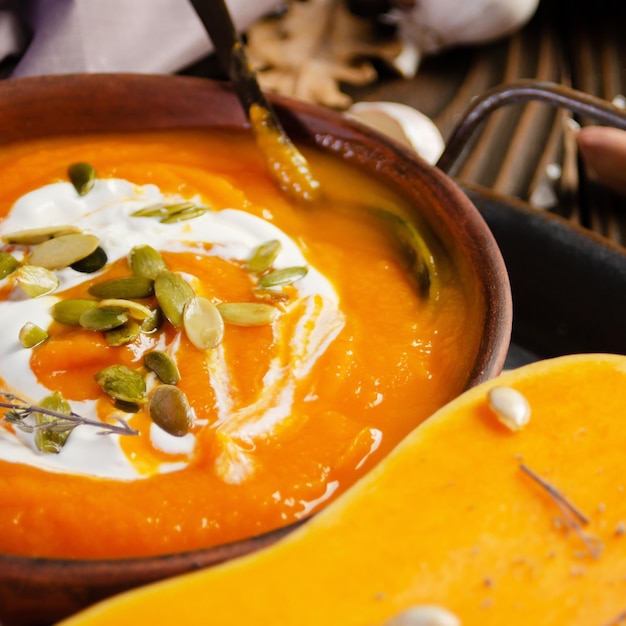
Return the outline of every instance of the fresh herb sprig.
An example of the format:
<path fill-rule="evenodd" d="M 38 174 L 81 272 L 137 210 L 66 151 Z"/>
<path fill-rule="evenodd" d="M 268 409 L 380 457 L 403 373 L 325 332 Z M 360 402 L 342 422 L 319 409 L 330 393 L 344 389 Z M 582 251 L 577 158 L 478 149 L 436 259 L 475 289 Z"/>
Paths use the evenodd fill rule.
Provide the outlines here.
<path fill-rule="evenodd" d="M 11 424 L 22 431 L 31 433 L 36 431 L 61 432 L 71 431 L 78 426 L 84 425 L 96 427 L 100 429 L 98 434 L 139 435 L 138 431 L 130 427 L 126 420 L 114 415 L 117 424 L 111 424 L 84 417 L 74 412 L 64 413 L 46 408 L 26 401 L 12 393 L 0 390 L 0 396 L 4 397 L 6 401 L 0 401 L 0 408 L 8 409 L 1 420 Z M 51 421 L 34 424 L 26 422 L 26 418 L 39 414 L 55 418 Z"/>

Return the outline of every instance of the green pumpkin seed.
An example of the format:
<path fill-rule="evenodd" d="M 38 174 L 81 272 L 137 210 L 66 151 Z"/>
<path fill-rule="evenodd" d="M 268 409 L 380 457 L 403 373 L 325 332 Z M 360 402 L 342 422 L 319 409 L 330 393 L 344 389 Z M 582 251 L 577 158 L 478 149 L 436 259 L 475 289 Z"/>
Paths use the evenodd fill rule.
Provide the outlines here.
<path fill-rule="evenodd" d="M 61 300 L 53 305 L 50 310 L 51 315 L 54 320 L 62 324 L 72 326 L 76 326 L 80 325 L 80 318 L 83 313 L 89 310 L 97 308 L 99 303 L 97 300 L 72 298 L 72 299 Z"/>
<path fill-rule="evenodd" d="M 55 225 L 15 231 L 2 236 L 2 240 L 6 243 L 21 245 L 36 245 L 55 237 L 70 234 L 81 233 L 77 227 L 69 225 Z"/>
<path fill-rule="evenodd" d="M 47 269 L 59 269 L 67 267 L 93 253 L 98 246 L 99 240 L 95 235 L 79 233 L 59 236 L 45 241 L 34 248 L 27 260 L 28 264 L 43 267 Z"/>
<path fill-rule="evenodd" d="M 100 385 L 104 392 L 115 400 L 131 403 L 145 403 L 146 389 L 145 379 L 137 372 L 123 365 L 114 365 L 99 371 L 95 376 L 96 382 Z"/>
<path fill-rule="evenodd" d="M 0 250 L 0 279 L 2 279 L 14 272 L 18 268 L 20 264 L 18 260 L 14 256 L 9 253 Z"/>
<path fill-rule="evenodd" d="M 122 401 L 118 399 L 113 399 L 113 404 L 115 408 L 123 412 L 128 413 L 137 413 L 141 409 L 140 405 L 134 402 L 128 402 Z"/>
<path fill-rule="evenodd" d="M 45 414 L 37 413 L 35 418 L 37 426 L 50 425 L 49 427 L 36 429 L 34 438 L 36 447 L 40 452 L 56 454 L 61 451 L 73 429 L 74 425 L 69 424 L 61 426 L 62 422 L 58 417 Z M 42 408 L 60 413 L 67 414 L 71 414 L 71 408 L 68 402 L 57 392 L 43 399 L 39 404 Z M 54 422 L 60 422 L 58 431 L 54 429 Z"/>
<path fill-rule="evenodd" d="M 59 285 L 59 279 L 54 273 L 47 269 L 42 267 L 31 265 L 26 265 L 16 269 L 16 276 L 18 283 L 24 291 L 29 297 L 34 298 L 53 292 Z"/>
<path fill-rule="evenodd" d="M 157 331 L 161 326 L 163 322 L 163 316 L 162 312 L 159 307 L 152 311 L 152 313 L 150 317 L 141 322 L 140 327 L 140 332 L 147 334 L 151 334 Z"/>
<path fill-rule="evenodd" d="M 129 261 L 132 272 L 136 275 L 154 280 L 160 272 L 168 269 L 167 263 L 159 252 L 149 245 L 135 246 L 130 252 Z"/>
<path fill-rule="evenodd" d="M 113 347 L 119 347 L 133 342 L 140 336 L 140 326 L 135 320 L 128 320 L 123 324 L 113 329 L 105 331 L 104 334 L 106 340 L 109 345 Z"/>
<path fill-rule="evenodd" d="M 217 347 L 222 341 L 224 330 L 224 322 L 215 304 L 203 297 L 194 297 L 187 304 L 184 310 L 183 321 L 185 332 L 188 338 L 193 345 L 200 350 L 208 350 Z"/>
<path fill-rule="evenodd" d="M 137 276 L 127 276 L 96 283 L 89 287 L 88 292 L 92 295 L 100 298 L 107 299 L 113 298 L 120 299 L 125 299 L 146 298 L 154 295 L 154 281 L 148 278 Z"/>
<path fill-rule="evenodd" d="M 259 273 L 263 272 L 269 269 L 276 259 L 282 247 L 281 242 L 275 239 L 266 242 L 257 247 L 253 252 L 248 262 L 248 267 L 252 272 Z"/>
<path fill-rule="evenodd" d="M 90 309 L 81 314 L 79 321 L 80 326 L 86 329 L 96 331 L 107 331 L 118 327 L 127 322 L 129 318 L 128 314 L 125 310 L 118 308 L 111 308 L 97 307 L 99 308 Z"/>
<path fill-rule="evenodd" d="M 85 162 L 72 163 L 68 168 L 68 175 L 71 182 L 80 196 L 86 195 L 91 190 L 94 185 L 96 177 L 95 167 Z"/>
<path fill-rule="evenodd" d="M 177 223 L 178 222 L 190 220 L 205 214 L 207 211 L 207 209 L 203 207 L 195 207 L 195 208 L 178 212 L 167 216 L 160 219 L 160 223 L 165 224 Z"/>
<path fill-rule="evenodd" d="M 172 385 L 176 385 L 180 380 L 180 373 L 175 362 L 167 353 L 158 350 L 154 350 L 145 354 L 144 359 L 144 364 L 150 371 L 154 372 L 159 379 L 164 383 Z"/>
<path fill-rule="evenodd" d="M 165 384 L 155 388 L 150 397 L 149 404 L 149 414 L 153 422 L 162 429 L 169 434 L 177 437 L 181 437 L 187 434 L 193 425 L 193 414 L 187 398 L 183 392 L 175 386 Z"/>
<path fill-rule="evenodd" d="M 153 313 L 153 310 L 144 305 L 134 301 L 120 298 L 112 298 L 110 299 L 104 299 L 100 301 L 99 306 L 107 308 L 120 308 L 126 310 L 131 317 L 139 321 L 145 320 L 151 317 Z"/>
<path fill-rule="evenodd" d="M 308 272 L 308 268 L 304 266 L 294 266 L 276 270 L 261 277 L 258 281 L 258 286 L 263 289 L 292 283 L 304 277 Z"/>
<path fill-rule="evenodd" d="M 178 275 L 170 271 L 163 271 L 158 274 L 154 282 L 154 289 L 157 300 L 162 311 L 166 318 L 177 328 L 183 327 L 183 312 L 187 303 L 194 298 L 195 294 L 190 285 Z"/>
<path fill-rule="evenodd" d="M 258 302 L 244 302 L 240 303 L 221 303 L 216 306 L 225 323 L 242 326 L 257 326 L 270 324 L 276 320 L 279 314 L 278 309 L 270 304 Z"/>
<path fill-rule="evenodd" d="M 197 206 L 194 202 L 188 201 L 181 202 L 168 204 L 162 203 L 156 203 L 137 210 L 131 213 L 131 216 L 136 217 L 155 217 L 166 218 L 172 215 L 197 208 Z"/>
<path fill-rule="evenodd" d="M 105 252 L 99 245 L 92 253 L 76 262 L 71 264 L 70 267 L 76 271 L 83 273 L 93 273 L 101 269 L 106 265 L 108 258 Z"/>
<path fill-rule="evenodd" d="M 26 322 L 19 332 L 19 341 L 24 348 L 32 348 L 44 342 L 49 337 L 48 332 L 31 322 Z"/>

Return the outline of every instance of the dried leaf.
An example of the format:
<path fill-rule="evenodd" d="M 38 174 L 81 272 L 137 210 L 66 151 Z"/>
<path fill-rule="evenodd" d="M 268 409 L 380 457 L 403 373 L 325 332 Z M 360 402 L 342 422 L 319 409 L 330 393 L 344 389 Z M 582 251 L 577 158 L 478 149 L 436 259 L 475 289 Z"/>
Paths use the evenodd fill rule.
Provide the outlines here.
<path fill-rule="evenodd" d="M 342 0 L 290 0 L 284 13 L 279 17 L 272 17 L 255 23 L 248 31 L 248 51 L 249 59 L 263 89 L 341 110 L 351 105 L 351 98 L 341 90 L 340 84 L 364 85 L 376 81 L 378 74 L 368 59 L 379 58 L 393 68 L 403 49 L 403 45 L 397 38 L 384 38 L 376 32 L 371 21 L 351 14 Z"/>

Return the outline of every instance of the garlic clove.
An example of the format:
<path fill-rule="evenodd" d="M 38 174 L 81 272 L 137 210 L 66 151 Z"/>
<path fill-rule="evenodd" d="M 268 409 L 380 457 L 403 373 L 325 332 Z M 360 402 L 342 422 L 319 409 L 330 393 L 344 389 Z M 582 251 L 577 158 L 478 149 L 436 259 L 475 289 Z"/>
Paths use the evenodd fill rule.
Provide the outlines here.
<path fill-rule="evenodd" d="M 443 138 L 438 128 L 430 118 L 416 109 L 404 104 L 393 102 L 370 102 L 364 101 L 353 104 L 347 111 L 347 115 L 395 140 L 403 145 L 416 151 L 423 159 L 432 164 L 437 162 L 445 146 Z"/>
<path fill-rule="evenodd" d="M 487 42 L 509 35 L 521 28 L 536 12 L 540 0 L 440 0 L 422 0 L 413 4 L 409 9 L 393 9 L 388 18 L 397 23 L 400 38 L 404 43 L 413 42 L 422 55 L 433 54 L 443 49 L 458 45 L 469 45 Z"/>

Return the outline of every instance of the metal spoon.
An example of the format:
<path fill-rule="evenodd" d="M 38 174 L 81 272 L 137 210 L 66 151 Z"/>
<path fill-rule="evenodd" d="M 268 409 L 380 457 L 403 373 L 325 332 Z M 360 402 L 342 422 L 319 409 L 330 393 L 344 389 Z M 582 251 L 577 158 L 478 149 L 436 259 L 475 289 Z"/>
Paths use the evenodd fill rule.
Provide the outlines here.
<path fill-rule="evenodd" d="M 313 176 L 306 160 L 287 135 L 270 104 L 261 90 L 254 72 L 249 65 L 244 44 L 235 27 L 227 6 L 224 0 L 190 0 L 213 42 L 221 65 L 228 76 L 250 122 L 259 148 L 263 155 L 270 173 L 284 192 L 299 201 L 310 202 L 319 196 L 320 183 Z"/>

